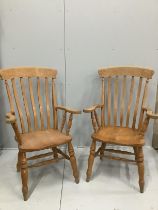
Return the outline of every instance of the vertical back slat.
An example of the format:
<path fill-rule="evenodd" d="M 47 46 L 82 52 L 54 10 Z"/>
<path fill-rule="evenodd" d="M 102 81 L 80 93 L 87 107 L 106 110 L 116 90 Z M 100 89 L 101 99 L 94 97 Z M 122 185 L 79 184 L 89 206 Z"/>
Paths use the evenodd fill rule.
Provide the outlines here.
<path fill-rule="evenodd" d="M 38 129 L 37 114 L 36 109 L 34 96 L 33 91 L 33 86 L 31 78 L 28 78 L 29 86 L 30 95 L 32 108 L 33 112 L 34 120 L 34 125 L 35 129 Z"/>
<path fill-rule="evenodd" d="M 11 94 L 11 93 L 7 80 L 5 80 L 5 84 L 8 97 L 9 101 L 10 107 L 11 112 L 14 112 L 14 108 L 13 101 Z"/>
<path fill-rule="evenodd" d="M 48 82 L 48 78 L 45 78 L 45 85 L 46 99 L 46 103 L 47 117 L 47 127 L 49 130 L 50 126 L 50 105 L 49 94 L 48 87 L 49 89 Z"/>
<path fill-rule="evenodd" d="M 25 133 L 25 129 L 24 124 L 23 116 L 21 108 L 19 99 L 16 87 L 15 83 L 15 79 L 14 78 L 12 79 L 11 80 L 13 91 L 14 96 L 16 105 L 17 107 L 18 112 L 20 121 L 22 133 Z"/>
<path fill-rule="evenodd" d="M 145 84 L 143 97 L 141 107 L 141 109 L 144 105 L 145 107 L 145 104 L 147 96 L 148 88 L 148 84 L 149 80 L 147 79 Z M 139 131 L 141 129 L 143 120 L 144 112 L 144 110 L 141 110 L 139 122 L 139 127 L 138 125 Z"/>
<path fill-rule="evenodd" d="M 108 125 L 110 125 L 110 118 L 111 114 L 110 116 L 111 110 L 111 77 L 109 77 L 108 80 Z"/>
<path fill-rule="evenodd" d="M 130 93 L 128 105 L 127 112 L 126 122 L 126 126 L 130 125 L 129 124 L 130 112 L 132 101 L 134 86 L 134 76 L 132 76 L 131 81 Z"/>
<path fill-rule="evenodd" d="M 55 129 L 59 128 L 58 127 L 57 114 L 56 105 L 57 107 L 56 96 L 56 92 L 54 79 L 52 79 L 52 100 L 53 114 L 54 128 Z"/>
<path fill-rule="evenodd" d="M 117 75 L 115 79 L 114 90 L 114 126 L 118 125 L 117 124 L 117 116 L 118 102 L 118 77 Z"/>
<path fill-rule="evenodd" d="M 143 78 L 141 76 L 139 79 L 139 83 L 137 93 L 136 102 L 134 112 L 133 121 L 132 128 L 134 129 L 135 128 L 136 120 L 138 109 L 140 96 L 142 87 L 142 82 Z"/>
<path fill-rule="evenodd" d="M 28 131 L 31 131 L 32 130 L 31 127 L 30 113 L 29 112 L 28 103 L 26 95 L 26 93 L 24 85 L 23 78 L 20 78 L 20 82 L 22 93 L 24 105 L 25 110 L 27 119 L 28 127 Z"/>
<path fill-rule="evenodd" d="M 105 112 L 105 82 L 103 77 L 102 79 L 102 94 L 101 99 L 103 106 L 103 108 L 101 110 L 101 126 L 104 127 L 105 125 L 105 116 L 104 118 Z"/>
<path fill-rule="evenodd" d="M 37 78 L 37 92 L 38 96 L 39 108 L 40 112 L 41 126 L 42 131 L 44 128 L 44 124 L 43 109 L 42 100 L 40 88 L 40 78 Z"/>
<path fill-rule="evenodd" d="M 122 90 L 121 102 L 121 106 L 120 121 L 120 126 L 122 126 L 123 122 L 123 118 L 124 112 L 125 102 L 126 88 L 126 76 L 123 77 Z"/>

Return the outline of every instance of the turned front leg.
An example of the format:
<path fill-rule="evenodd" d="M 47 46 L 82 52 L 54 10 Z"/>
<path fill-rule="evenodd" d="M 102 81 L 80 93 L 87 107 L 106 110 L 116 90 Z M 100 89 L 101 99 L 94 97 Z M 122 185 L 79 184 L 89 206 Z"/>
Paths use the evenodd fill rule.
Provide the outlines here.
<path fill-rule="evenodd" d="M 72 166 L 73 175 L 75 179 L 75 182 L 78 183 L 79 183 L 79 174 L 78 170 L 75 156 L 73 147 L 71 142 L 68 143 L 68 149 L 70 158 L 71 168 Z"/>
<path fill-rule="evenodd" d="M 93 140 L 91 145 L 89 158 L 88 161 L 87 177 L 86 179 L 87 183 L 90 179 L 92 173 L 92 169 L 94 161 L 96 146 L 96 142 L 97 141 Z"/>
<path fill-rule="evenodd" d="M 142 147 L 138 147 L 135 149 L 136 155 L 136 159 L 138 168 L 139 180 L 140 192 L 143 193 L 144 191 L 144 158 L 143 151 Z"/>
<path fill-rule="evenodd" d="M 100 151 L 100 159 L 102 160 L 104 156 L 104 152 L 106 144 L 104 143 L 102 143 Z"/>
<path fill-rule="evenodd" d="M 28 198 L 28 170 L 27 163 L 26 154 L 22 152 L 20 152 L 20 159 L 21 171 L 22 187 L 22 191 L 24 200 L 25 202 Z"/>

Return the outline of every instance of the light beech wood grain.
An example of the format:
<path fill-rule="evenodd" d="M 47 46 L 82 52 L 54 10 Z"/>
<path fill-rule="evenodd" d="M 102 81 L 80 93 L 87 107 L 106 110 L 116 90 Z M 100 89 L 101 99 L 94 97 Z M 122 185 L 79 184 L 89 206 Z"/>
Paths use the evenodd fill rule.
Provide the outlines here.
<path fill-rule="evenodd" d="M 28 168 L 38 167 L 49 164 L 57 162 L 64 159 L 70 161 L 74 178 L 76 183 L 79 183 L 79 174 L 78 170 L 74 151 L 73 146 L 71 142 L 72 138 L 70 134 L 70 131 L 72 124 L 73 115 L 82 113 L 78 110 L 72 109 L 57 105 L 55 84 L 55 80 L 57 72 L 56 70 L 47 68 L 27 67 L 17 67 L 19 68 L 3 69 L 0 72 L 0 78 L 5 81 L 5 85 L 9 101 L 10 107 L 10 112 L 6 116 L 6 122 L 12 125 L 18 145 L 19 153 L 18 151 L 17 171 L 21 173 L 22 186 L 22 190 L 24 201 L 28 200 Z M 51 151 L 44 154 L 34 155 L 29 158 L 25 157 L 28 152 L 40 151 L 45 149 L 50 149 Z M 57 114 L 58 110 L 64 112 L 62 121 L 61 128 L 58 129 L 58 118 Z M 68 144 L 68 149 L 69 155 L 59 149 L 58 146 Z M 51 159 L 45 160 L 35 163 L 27 163 L 37 159 L 41 159 L 46 157 L 51 157 Z M 34 123 L 32 123 L 33 126 L 31 127 L 31 113 L 29 107 L 29 103 L 32 110 L 33 119 Z M 18 127 L 17 121 L 18 117 L 20 122 L 21 128 L 21 133 Z M 49 82 L 50 80 L 52 85 L 50 94 L 49 90 Z M 66 122 L 66 114 L 70 113 L 69 114 L 68 122 Z M 19 81 L 19 88 L 16 87 L 16 81 Z M 63 132 L 65 123 L 67 123 L 65 132 Z M 15 109 L 17 109 L 18 113 L 15 117 Z M 53 118 L 53 127 L 50 122 L 52 118 Z M 38 116 L 40 117 L 40 122 L 38 126 Z M 46 126 L 44 123 L 44 119 L 46 119 Z M 11 80 L 11 87 L 8 85 Z M 25 127 L 26 123 L 28 128 L 27 130 Z M 23 110 L 21 104 L 23 104 L 24 109 Z M 15 102 L 16 107 L 14 107 L 14 100 Z M 53 113 L 53 117 L 49 116 Z M 23 83 L 25 79 L 27 82 Z M 50 102 L 52 104 L 50 107 Z M 21 95 L 18 93 L 21 92 Z"/>
<path fill-rule="evenodd" d="M 92 139 L 92 143 L 90 148 L 90 152 L 88 160 L 87 177 L 86 181 L 89 181 L 92 174 L 92 169 L 95 157 L 99 156 L 101 160 L 105 157 L 114 160 L 118 160 L 137 164 L 138 169 L 139 181 L 140 193 L 144 192 L 144 170 L 143 145 L 145 144 L 144 137 L 146 131 L 149 123 L 149 119 L 158 119 L 158 114 L 154 114 L 151 110 L 145 107 L 147 100 L 147 92 L 149 79 L 151 79 L 154 71 L 149 69 L 136 67 L 114 67 L 110 68 L 104 68 L 100 69 L 98 73 L 101 78 L 102 82 L 101 95 L 101 105 L 95 105 L 89 108 L 82 110 L 86 113 L 91 113 L 91 117 L 94 133 L 91 135 Z M 112 146 L 115 145 L 133 148 L 134 152 L 124 151 L 120 149 L 108 149 L 108 143 Z M 97 108 L 102 108 L 100 119 L 95 117 Z M 134 158 L 127 158 L 121 157 L 116 156 L 117 154 L 134 156 Z M 108 117 L 107 125 L 105 125 L 105 109 L 106 109 Z M 96 142 L 102 143 L 96 152 Z M 134 102 L 133 120 L 131 114 L 132 106 Z M 137 91 L 135 87 L 137 79 L 139 81 Z M 107 91 L 107 96 L 105 96 L 105 87 L 109 88 Z M 130 127 L 130 118 L 132 119 L 132 127 Z M 138 117 L 138 126 L 136 126 L 136 120 Z M 101 126 L 99 125 L 98 121 L 102 121 Z M 145 85 L 143 85 L 143 80 L 146 80 Z M 138 110 L 140 106 L 140 117 Z M 106 102 L 108 107 L 104 107 Z M 105 85 L 106 81 L 108 83 Z M 115 155 L 110 155 L 114 153 Z M 121 83 L 119 86 L 119 82 Z"/>

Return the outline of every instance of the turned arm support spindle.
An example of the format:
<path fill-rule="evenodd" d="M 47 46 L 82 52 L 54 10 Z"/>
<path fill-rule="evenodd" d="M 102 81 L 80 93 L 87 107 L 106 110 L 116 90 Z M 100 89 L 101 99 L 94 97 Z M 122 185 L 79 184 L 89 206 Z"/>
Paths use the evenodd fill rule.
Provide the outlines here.
<path fill-rule="evenodd" d="M 97 132 L 97 127 L 100 128 L 100 124 L 96 110 L 99 108 L 102 109 L 104 105 L 99 104 L 95 105 L 91 106 L 93 107 L 86 108 L 82 111 L 86 113 L 91 113 L 92 127 L 93 125 L 94 132 Z"/>
<path fill-rule="evenodd" d="M 69 117 L 66 130 L 66 134 L 69 135 L 72 124 L 73 116 L 73 114 L 81 114 L 81 111 L 69 108 L 62 106 L 58 106 L 57 105 L 56 110 L 60 110 L 64 111 L 63 116 L 61 127 L 60 131 L 62 132 L 63 129 L 66 122 L 67 114 L 68 113 L 69 113 Z"/>
<path fill-rule="evenodd" d="M 149 122 L 150 119 L 154 119 L 154 120 L 158 119 L 158 114 L 154 113 L 153 112 L 149 107 L 144 107 L 142 108 L 145 113 L 146 111 L 146 116 L 144 121 L 143 124 L 142 129 L 141 129 L 144 133 L 146 131 L 148 126 Z"/>

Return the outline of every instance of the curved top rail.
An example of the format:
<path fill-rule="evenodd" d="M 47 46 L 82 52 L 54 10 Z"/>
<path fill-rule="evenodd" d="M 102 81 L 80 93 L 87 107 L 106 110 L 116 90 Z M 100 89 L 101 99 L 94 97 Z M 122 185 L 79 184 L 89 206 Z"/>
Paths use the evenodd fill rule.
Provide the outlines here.
<path fill-rule="evenodd" d="M 0 78 L 5 80 L 10 79 L 16 78 L 20 78 L 37 77 L 45 78 L 48 77 L 53 78 L 55 79 L 57 74 L 57 70 L 49 68 L 43 67 L 13 67 L 15 68 L 1 69 L 0 70 Z"/>
<path fill-rule="evenodd" d="M 102 68 L 98 70 L 98 73 L 100 77 L 104 77 L 117 76 L 124 76 L 122 75 L 128 76 L 143 77 L 149 79 L 151 79 L 154 73 L 154 71 L 150 69 L 146 68 L 136 67 L 111 67 L 107 68 Z"/>

